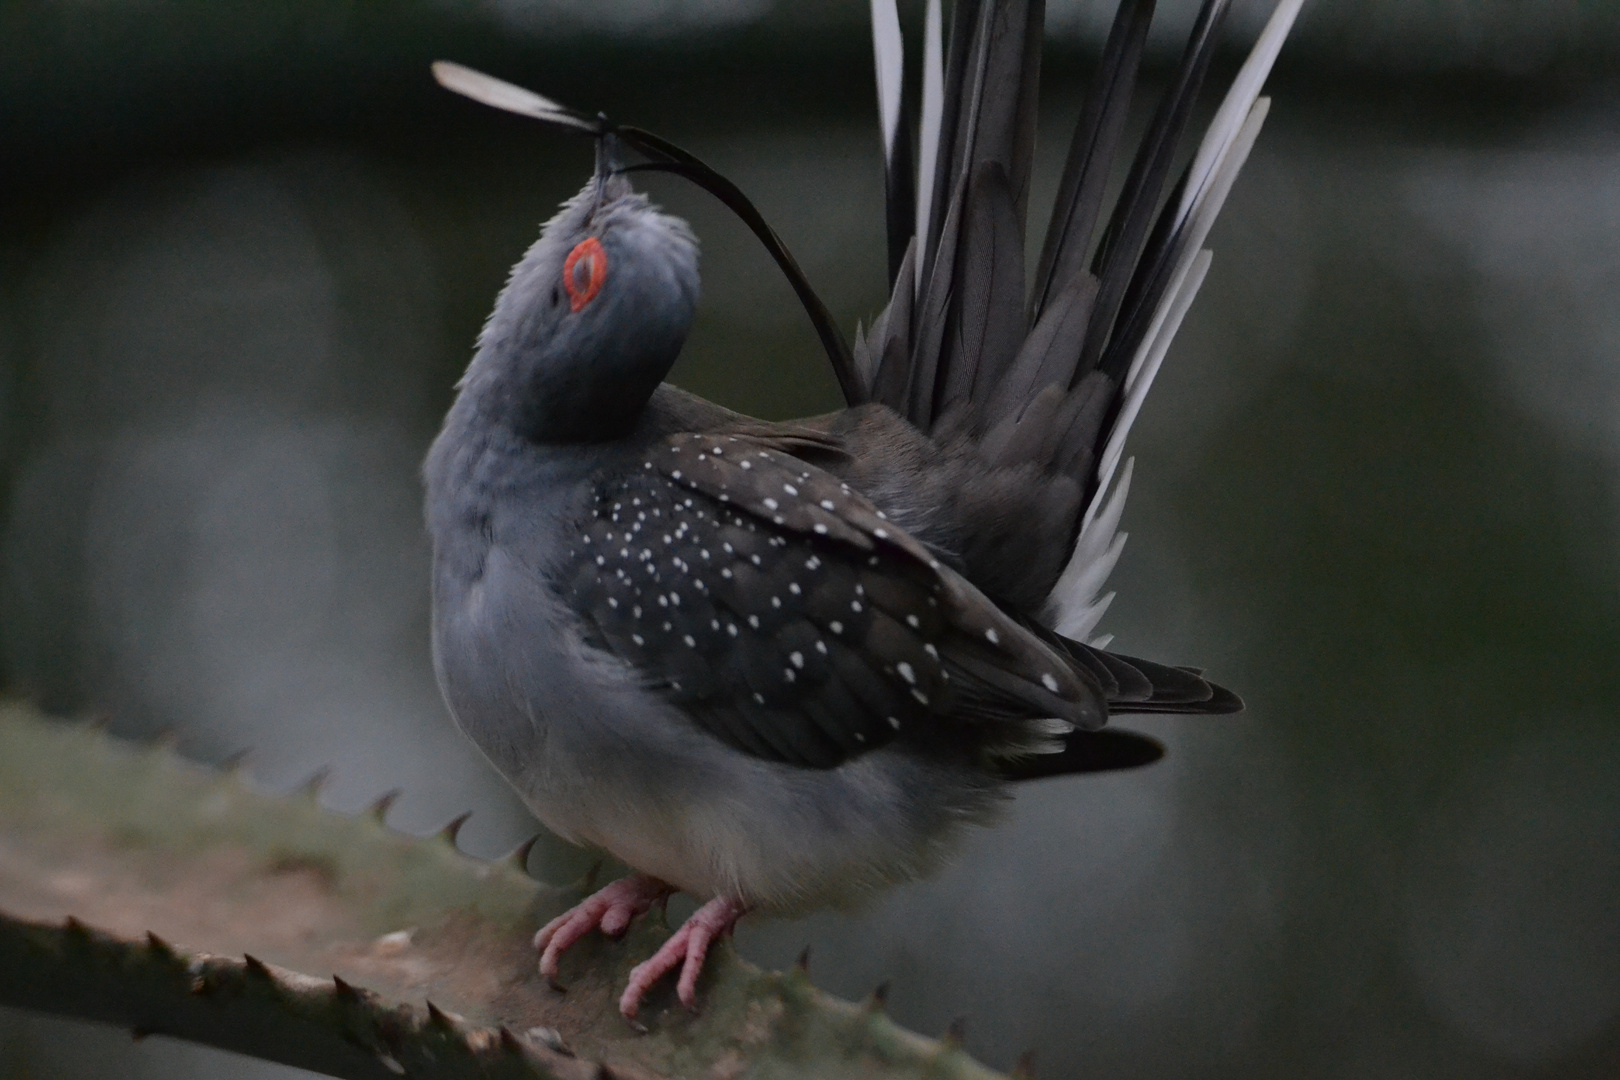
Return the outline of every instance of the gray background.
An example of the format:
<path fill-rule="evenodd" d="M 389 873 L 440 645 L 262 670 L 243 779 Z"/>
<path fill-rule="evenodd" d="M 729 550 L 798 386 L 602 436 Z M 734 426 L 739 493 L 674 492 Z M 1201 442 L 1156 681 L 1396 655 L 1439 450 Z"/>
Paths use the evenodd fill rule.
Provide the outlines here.
<path fill-rule="evenodd" d="M 1620 201 L 1620 4 L 1319 0 L 1282 57 L 1270 122 L 1214 236 L 1215 264 L 1132 438 L 1137 466 L 1109 630 L 1124 651 L 1206 667 L 1250 702 L 1241 718 L 1138 722 L 1171 745 L 1169 760 L 1141 773 L 1038 784 L 948 872 L 853 913 L 743 926 L 742 952 L 781 965 L 811 942 L 817 982 L 849 996 L 891 978 L 897 1018 L 928 1032 L 966 1015 L 969 1048 L 1000 1067 L 1033 1046 L 1044 1076 L 1612 1078 L 1620 1068 Z M 330 764 L 329 805 L 346 812 L 399 785 L 396 826 L 423 832 L 470 808 L 465 846 L 492 855 L 527 835 L 532 822 L 443 717 L 426 658 L 426 559 L 415 471 L 504 272 L 589 171 L 590 147 L 452 99 L 430 85 L 427 61 L 453 57 L 677 139 L 753 194 L 847 328 L 882 305 L 881 184 L 864 4 L 737 0 L 420 0 L 395 3 L 7 0 L 0 21 L 0 680 L 57 712 L 105 712 L 119 735 L 175 729 L 183 752 L 206 761 L 252 746 L 258 783 L 281 789 Z M 730 405 L 778 419 L 835 406 L 833 382 L 791 293 L 744 230 L 700 192 L 657 178 L 647 184 L 704 239 L 704 306 L 673 381 Z M 0 1012 L 0 1077 L 288 1076 L 289 1071 L 155 1039 Z M 1111 4 L 1053 0 L 1036 199 L 1043 209 Z M 551 844 L 533 869 L 565 880 L 584 857 Z M 1270 5 L 1239 2 L 1229 37 L 1240 46 Z M 1191 5 L 1165 0 L 1163 24 L 1185 27 Z"/>

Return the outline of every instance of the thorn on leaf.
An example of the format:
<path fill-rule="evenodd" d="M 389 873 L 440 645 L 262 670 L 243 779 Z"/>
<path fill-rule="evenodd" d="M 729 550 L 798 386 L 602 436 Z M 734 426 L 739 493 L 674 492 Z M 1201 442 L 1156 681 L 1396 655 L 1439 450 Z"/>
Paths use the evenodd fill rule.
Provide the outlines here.
<path fill-rule="evenodd" d="M 331 772 L 330 766 L 322 766 L 297 788 L 298 793 L 311 800 L 318 801 L 321 793 L 330 778 Z"/>
<path fill-rule="evenodd" d="M 528 875 L 528 859 L 533 849 L 540 839 L 540 834 L 535 834 L 522 843 L 507 856 L 505 860 L 506 864 L 524 874 Z"/>
<path fill-rule="evenodd" d="M 251 748 L 245 747 L 228 755 L 217 764 L 217 771 L 223 774 L 242 774 L 246 771 L 253 753 Z"/>
<path fill-rule="evenodd" d="M 1034 1050 L 1026 1050 L 1019 1057 L 1010 1075 L 1013 1080 L 1033 1080 L 1035 1072 L 1034 1063 Z"/>
<path fill-rule="evenodd" d="M 458 834 L 467 821 L 472 815 L 472 811 L 467 811 L 450 820 L 437 834 L 439 839 L 455 848 Z"/>
<path fill-rule="evenodd" d="M 949 1023 L 943 1037 L 942 1042 L 951 1047 L 960 1047 L 963 1043 L 965 1038 L 967 1022 L 965 1017 L 958 1016 Z"/>
<path fill-rule="evenodd" d="M 394 803 L 401 796 L 402 791 L 396 788 L 385 792 L 380 796 L 369 806 L 368 811 L 371 816 L 378 824 L 386 826 L 388 813 Z"/>

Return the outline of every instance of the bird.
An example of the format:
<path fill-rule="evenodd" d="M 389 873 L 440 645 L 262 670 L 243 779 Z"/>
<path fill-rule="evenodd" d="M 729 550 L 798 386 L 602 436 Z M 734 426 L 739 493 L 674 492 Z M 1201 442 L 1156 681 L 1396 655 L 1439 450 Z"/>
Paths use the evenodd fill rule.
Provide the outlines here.
<path fill-rule="evenodd" d="M 1301 4 L 1279 3 L 1189 158 L 1186 135 L 1229 3 L 1204 0 L 1115 200 L 1103 216 L 1154 12 L 1153 0 L 1121 0 L 1073 135 L 1034 275 L 1026 279 L 1025 246 L 1043 24 L 1042 0 L 955 0 L 947 42 L 940 0 L 926 0 L 920 97 L 907 91 L 895 0 L 872 0 L 890 300 L 850 346 L 781 240 L 737 186 L 673 143 L 450 62 L 434 65 L 440 83 L 471 98 L 596 140 L 596 169 L 511 270 L 424 465 L 426 523 L 432 542 L 432 656 L 448 712 L 546 827 L 565 840 L 609 853 L 632 870 L 544 926 L 535 937 L 539 971 L 555 982 L 562 953 L 595 930 L 614 937 L 677 890 L 700 901 L 696 911 L 629 975 L 618 1009 L 633 1021 L 654 985 L 677 972 L 677 999 L 693 1008 L 707 951 L 751 911 L 788 916 L 852 903 L 942 867 L 973 827 L 992 825 L 1018 782 L 1143 765 L 1164 752 L 1151 738 L 1104 725 L 1122 713 L 1235 713 L 1242 700 L 1195 669 L 1119 655 L 1095 631 L 1114 594 L 1101 592 L 1126 539 L 1119 526 L 1133 470 L 1123 443 L 1211 261 L 1203 243 L 1270 107 L 1260 91 Z M 683 174 L 723 199 L 765 243 L 802 300 L 833 366 L 847 407 L 794 422 L 770 422 L 733 412 L 667 383 L 700 302 L 699 243 L 690 228 L 633 187 L 641 168 Z"/>

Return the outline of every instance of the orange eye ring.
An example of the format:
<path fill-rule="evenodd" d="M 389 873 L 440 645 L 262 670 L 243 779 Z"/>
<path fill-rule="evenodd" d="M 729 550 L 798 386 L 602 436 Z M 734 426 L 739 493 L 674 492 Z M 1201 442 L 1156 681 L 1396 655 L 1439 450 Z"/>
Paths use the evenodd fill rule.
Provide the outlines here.
<path fill-rule="evenodd" d="M 570 299 L 571 310 L 577 313 L 596 297 L 604 283 L 607 270 L 607 256 L 598 239 L 589 237 L 575 246 L 566 258 L 563 270 L 563 283 Z"/>

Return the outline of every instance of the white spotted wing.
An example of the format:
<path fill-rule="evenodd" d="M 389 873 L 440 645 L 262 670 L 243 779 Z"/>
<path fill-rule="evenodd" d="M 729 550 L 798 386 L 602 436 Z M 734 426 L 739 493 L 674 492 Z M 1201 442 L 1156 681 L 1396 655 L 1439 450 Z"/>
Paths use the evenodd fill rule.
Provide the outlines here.
<path fill-rule="evenodd" d="M 594 633 L 595 643 L 625 661 L 710 733 L 738 749 L 769 760 L 827 768 L 899 738 L 953 752 L 1011 755 L 1054 749 L 1053 738 L 1073 726 L 1098 727 L 1107 715 L 1094 679 L 1025 630 L 840 480 L 757 439 L 681 433 L 656 446 L 640 467 L 601 480 L 580 531 L 567 597 Z"/>

